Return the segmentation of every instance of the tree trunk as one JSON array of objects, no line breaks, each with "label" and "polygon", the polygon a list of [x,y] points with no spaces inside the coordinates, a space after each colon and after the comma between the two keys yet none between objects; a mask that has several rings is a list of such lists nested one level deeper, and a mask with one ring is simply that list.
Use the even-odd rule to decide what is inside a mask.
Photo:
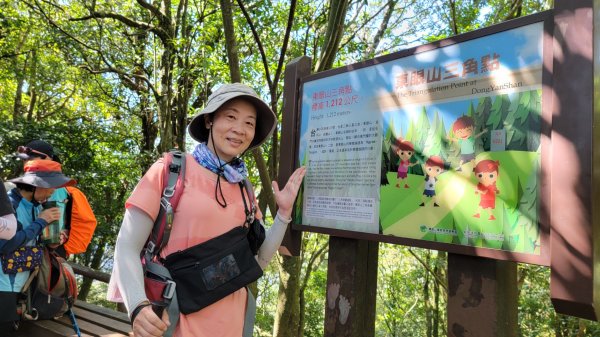
[{"label": "tree trunk", "polygon": [[241,75],[239,63],[238,50],[235,33],[232,10],[231,4],[231,0],[220,0],[221,10],[223,19],[224,31],[226,43],[227,48],[226,49],[229,62],[229,66],[231,81],[232,83],[241,82]]},{"label": "tree trunk", "polygon": [[375,54],[378,46],[386,31],[389,24],[390,19],[393,13],[398,0],[388,0],[387,7],[386,11],[377,32],[374,37],[372,43],[369,43],[367,50],[365,54],[367,59],[375,57]]},{"label": "tree trunk", "polygon": [[159,153],[166,152],[175,147],[176,145],[174,134],[174,113],[172,104],[173,100],[173,77],[174,59],[176,52],[175,40],[172,16],[171,15],[171,0],[163,0],[161,4],[161,11],[165,17],[160,23],[161,28],[166,34],[167,38],[162,40],[163,48],[160,63],[160,88],[157,97],[157,102],[159,113],[159,121],[160,143],[158,149]]},{"label": "tree trunk", "polygon": [[[426,271],[425,274],[425,280],[423,288],[423,294],[425,307],[426,325],[427,336],[432,336],[433,326],[433,316],[431,302],[430,285],[432,282],[430,273]],[[431,263],[431,253],[428,249],[426,252],[425,264],[430,265]]]},{"label": "tree trunk", "polygon": [[302,337],[298,335],[298,328],[300,317],[299,313],[300,305],[299,297],[300,281],[301,262],[299,257],[281,256],[282,262],[280,266],[280,282],[278,294],[277,313],[275,317],[273,332],[273,337]]},{"label": "tree trunk", "polygon": [[349,0],[331,0],[324,46],[321,56],[317,66],[317,71],[320,72],[331,68],[336,57],[340,42],[344,32],[344,23],[349,4]]},{"label": "tree trunk", "polygon": [[31,67],[31,74],[29,78],[29,91],[28,89],[30,99],[27,110],[27,115],[32,117],[37,101],[37,94],[35,85],[37,78],[37,66],[38,62],[37,57],[37,51],[34,49],[31,54],[31,60],[32,58]]},{"label": "tree trunk", "polygon": [[[439,337],[440,313],[440,304],[441,290],[441,286],[438,282],[434,282],[434,309],[433,326],[432,337]],[[437,280],[441,280],[445,279],[442,274],[443,268],[441,268],[442,264],[445,259],[445,252],[438,252],[436,258],[434,269],[434,274],[437,275]]]},{"label": "tree trunk", "polygon": [[456,2],[455,0],[451,0],[449,1],[450,11],[450,27],[453,33],[453,35],[458,35],[459,31],[457,21],[458,20],[456,10]]},{"label": "tree trunk", "polygon": [[27,67],[28,56],[25,56],[25,58],[22,69],[19,68],[19,55],[21,51],[21,47],[24,46],[28,36],[30,27],[21,35],[20,39],[20,43],[18,44],[14,53],[13,68],[15,71],[17,85],[15,93],[15,97],[13,105],[13,124],[22,116],[23,112],[22,98],[23,88]]},{"label": "tree trunk", "polygon": [[[93,255],[91,263],[90,268],[94,270],[98,270],[102,262],[105,250],[106,244],[106,238],[103,236],[98,245]],[[78,297],[79,300],[85,301],[90,291],[93,280],[90,278],[84,277],[83,281],[79,290]]]},{"label": "tree trunk", "polygon": [[188,22],[188,0],[182,0],[179,5],[178,13],[178,22],[176,31],[180,31],[178,35],[180,40],[185,42],[183,45],[178,47],[177,58],[178,69],[184,70],[185,75],[178,78],[177,83],[176,94],[174,98],[176,101],[171,105],[175,107],[174,126],[174,133],[175,137],[174,141],[178,149],[185,151],[185,135],[187,123],[187,116],[191,94],[195,77],[190,70],[194,68],[190,64],[189,44],[192,39],[190,35],[191,28]]},{"label": "tree trunk", "polygon": [[16,75],[17,83],[13,107],[13,121],[16,121],[20,117],[21,117],[24,111],[22,103],[22,98],[25,76],[27,61],[25,60],[22,70],[18,68],[18,55],[14,59],[14,69],[18,69]]},{"label": "tree trunk", "polygon": [[172,92],[171,88],[172,54],[172,43],[164,44],[164,50],[161,57],[161,86],[160,93],[157,98],[157,103],[159,114],[159,124],[160,138],[161,140],[158,149],[159,153],[166,152],[175,146],[173,134],[173,113],[171,105],[171,96]]},{"label": "tree trunk", "polygon": [[[146,171],[154,161],[154,146],[158,133],[158,128],[155,122],[156,112],[150,106],[148,92],[138,91],[139,101],[139,116],[141,123],[141,128],[142,134],[140,147],[142,154],[140,158],[140,165],[142,172]],[[134,40],[136,57],[134,73],[138,75],[144,75],[144,65],[147,61],[145,51],[148,46],[148,33],[143,30],[138,30]],[[139,87],[148,88],[142,79],[136,78],[134,80]]]}]

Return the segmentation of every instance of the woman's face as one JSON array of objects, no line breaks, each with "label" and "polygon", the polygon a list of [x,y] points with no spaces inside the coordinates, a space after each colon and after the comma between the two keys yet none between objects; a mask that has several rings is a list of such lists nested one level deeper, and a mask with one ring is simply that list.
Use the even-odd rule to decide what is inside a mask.
[{"label": "woman's face", "polygon": [[37,201],[37,202],[42,203],[49,199],[55,190],[55,188],[48,188],[36,187],[35,191],[32,197]]},{"label": "woman's face", "polygon": [[[257,113],[255,107],[250,103],[242,99],[234,99],[225,103],[219,110],[215,112],[212,122],[212,128],[209,135],[208,142],[208,147],[222,160],[228,162],[242,153],[249,147],[254,137],[257,120]],[[210,129],[212,121],[206,120],[206,127]]]}]

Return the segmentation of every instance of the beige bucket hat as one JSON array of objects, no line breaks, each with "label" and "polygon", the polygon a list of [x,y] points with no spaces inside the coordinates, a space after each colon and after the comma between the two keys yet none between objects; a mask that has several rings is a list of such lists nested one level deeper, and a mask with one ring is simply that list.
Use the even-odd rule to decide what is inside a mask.
[{"label": "beige bucket hat", "polygon": [[268,105],[258,96],[254,90],[245,84],[237,83],[225,84],[221,86],[209,96],[205,108],[196,115],[193,118],[188,126],[188,131],[191,137],[199,142],[208,142],[209,130],[205,127],[204,116],[215,112],[225,103],[235,98],[242,98],[253,104],[257,112],[257,120],[254,138],[247,150],[251,150],[259,146],[265,142],[274,130],[277,123],[275,114]]}]

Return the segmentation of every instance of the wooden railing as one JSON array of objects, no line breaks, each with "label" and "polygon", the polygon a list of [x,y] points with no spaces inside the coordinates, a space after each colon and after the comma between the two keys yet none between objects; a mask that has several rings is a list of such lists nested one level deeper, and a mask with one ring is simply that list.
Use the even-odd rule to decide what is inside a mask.
[{"label": "wooden railing", "polygon": [[67,262],[70,264],[73,269],[75,273],[83,276],[86,277],[106,283],[109,283],[110,278],[110,274],[98,271],[88,267],[84,266],[81,265],[71,261]]}]

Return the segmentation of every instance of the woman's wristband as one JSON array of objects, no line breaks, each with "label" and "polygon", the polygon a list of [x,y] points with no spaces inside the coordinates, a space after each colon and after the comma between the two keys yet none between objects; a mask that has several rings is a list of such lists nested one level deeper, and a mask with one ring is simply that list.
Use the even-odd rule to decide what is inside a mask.
[{"label": "woman's wristband", "polygon": [[291,218],[287,218],[282,215],[280,214],[282,213],[277,212],[276,214],[276,218],[277,218],[282,222],[285,224],[289,224],[290,223],[292,219]]},{"label": "woman's wristband", "polygon": [[150,306],[152,304],[148,301],[143,301],[132,311],[131,316],[131,324],[133,325],[134,322],[136,317],[144,307]]}]

